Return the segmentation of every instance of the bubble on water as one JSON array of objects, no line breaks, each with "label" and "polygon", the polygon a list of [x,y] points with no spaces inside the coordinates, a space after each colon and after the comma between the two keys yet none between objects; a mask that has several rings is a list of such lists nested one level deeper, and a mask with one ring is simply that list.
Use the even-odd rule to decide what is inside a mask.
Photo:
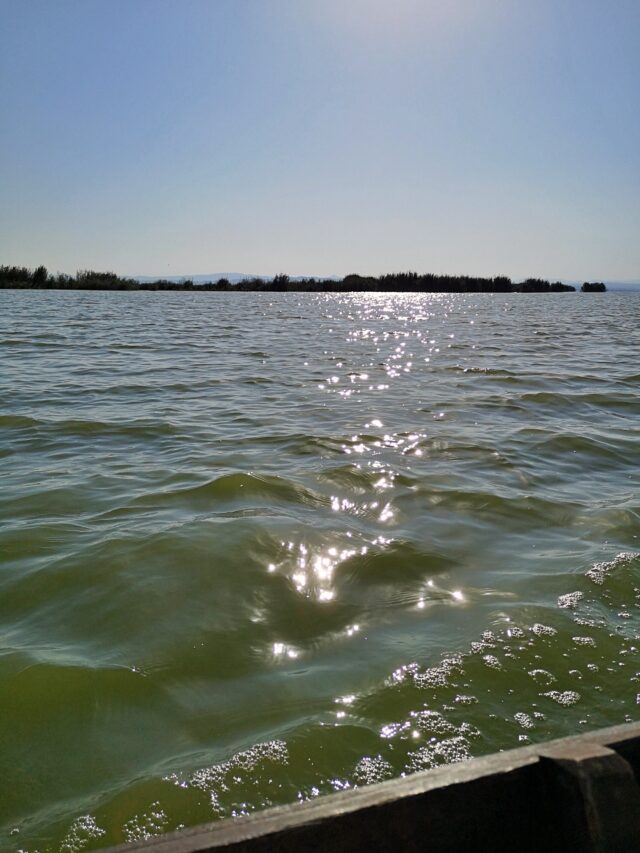
[{"label": "bubble on water", "polygon": [[557,679],[552,673],[544,669],[538,668],[532,670],[528,672],[528,675],[534,679],[538,683],[540,683],[546,686],[556,681]]},{"label": "bubble on water", "polygon": [[475,726],[467,722],[465,722],[460,725],[458,732],[465,737],[470,737],[475,739],[480,738],[482,734],[480,730]]},{"label": "bubble on water", "polygon": [[278,739],[257,744],[249,749],[237,753],[227,760],[197,770],[187,777],[177,774],[168,775],[163,779],[183,788],[195,788],[208,794],[211,807],[216,814],[223,815],[224,811],[219,794],[229,792],[234,786],[242,783],[244,774],[256,776],[256,771],[264,764],[286,765],[289,761],[289,755],[286,743]]},{"label": "bubble on water", "polygon": [[531,631],[537,636],[553,636],[557,634],[557,630],[552,627],[539,623],[537,623],[532,626]]},{"label": "bubble on water", "polygon": [[127,842],[143,841],[151,838],[161,833],[166,830],[168,819],[166,814],[160,806],[160,803],[156,801],[151,806],[150,811],[141,815],[136,815],[123,825],[123,832]]},{"label": "bubble on water", "polygon": [[402,683],[408,676],[415,677],[419,670],[419,665],[415,662],[401,666],[392,673],[387,683],[391,685]]},{"label": "bubble on water", "polygon": [[559,596],[557,601],[558,607],[565,609],[572,609],[576,607],[580,600],[584,598],[584,594],[578,590],[574,592],[568,593]]},{"label": "bubble on water", "polygon": [[518,724],[520,726],[525,729],[529,729],[533,728],[535,724],[532,718],[527,713],[523,712],[518,712],[514,714],[514,719]]},{"label": "bubble on water", "polygon": [[462,657],[458,655],[442,659],[440,664],[420,672],[413,673],[414,684],[420,689],[424,689],[448,686],[449,680],[454,673],[462,671]]},{"label": "bubble on water", "polygon": [[393,738],[410,727],[408,722],[400,723],[394,722],[383,726],[380,731],[380,736],[384,739],[389,739]]},{"label": "bubble on water", "polygon": [[474,641],[470,643],[470,651],[474,654],[479,654],[486,650],[495,648],[496,644],[494,635],[490,632],[484,632],[482,639],[479,641]]},{"label": "bubble on water", "polygon": [[617,570],[619,567],[629,563],[633,560],[640,556],[639,552],[622,552],[609,561],[599,562],[594,564],[585,574],[590,580],[599,585],[603,584],[608,575]]},{"label": "bubble on water", "polygon": [[483,656],[483,661],[487,667],[494,669],[503,669],[502,664],[496,656],[487,654]]},{"label": "bubble on water", "polygon": [[469,705],[474,704],[478,702],[478,698],[472,695],[458,694],[453,700],[456,704],[465,705]]},{"label": "bubble on water", "polygon": [[446,719],[441,713],[431,710],[425,710],[421,711],[412,711],[409,715],[413,725],[421,731],[431,733],[437,735],[446,735],[453,734],[458,732],[458,728]]},{"label": "bubble on water", "polygon": [[257,744],[257,745],[247,750],[237,753],[228,763],[236,767],[250,771],[256,768],[258,764],[265,761],[284,764],[288,763],[288,750],[286,745],[283,741],[275,740]]},{"label": "bubble on water", "polygon": [[567,707],[571,706],[577,703],[581,698],[580,694],[574,691],[569,690],[564,692],[556,691],[551,691],[541,694],[551,699],[560,705]]},{"label": "bubble on water", "polygon": [[573,619],[576,624],[583,627],[592,628],[604,628],[606,624],[604,618],[595,619],[582,616],[574,615]]},{"label": "bubble on water", "polygon": [[379,755],[374,757],[366,756],[361,759],[356,765],[354,769],[354,779],[359,784],[365,785],[377,783],[389,778],[393,775],[393,769],[391,765]]},{"label": "bubble on water", "polygon": [[572,638],[573,642],[578,645],[595,647],[597,645],[593,637],[587,636],[576,636]]},{"label": "bubble on water", "polygon": [[[481,732],[477,727],[467,722],[458,725],[450,721],[439,711],[424,709],[417,711],[411,711],[405,721],[385,725],[380,733],[381,737],[388,739],[398,736],[404,741],[415,739],[425,738],[429,740],[429,748],[435,749],[436,743],[462,737],[465,741],[481,737]],[[455,711],[455,707],[449,709]]]},{"label": "bubble on water", "polygon": [[427,745],[414,752],[410,752],[407,757],[406,771],[413,772],[431,769],[440,765],[461,762],[471,757],[468,741],[462,736],[456,736],[436,743]]},{"label": "bubble on water", "polygon": [[93,840],[105,835],[106,831],[98,825],[94,817],[90,815],[83,815],[74,820],[61,844],[59,849],[60,853],[78,853],[82,850]]}]

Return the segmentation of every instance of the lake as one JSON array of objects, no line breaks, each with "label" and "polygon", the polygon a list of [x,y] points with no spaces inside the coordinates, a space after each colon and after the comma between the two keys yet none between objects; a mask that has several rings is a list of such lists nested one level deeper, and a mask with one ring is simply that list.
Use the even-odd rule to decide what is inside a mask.
[{"label": "lake", "polygon": [[2,291],[0,295],[0,849],[73,853],[358,786],[496,751],[639,718],[640,694],[640,294],[479,295],[475,294],[237,294]]}]

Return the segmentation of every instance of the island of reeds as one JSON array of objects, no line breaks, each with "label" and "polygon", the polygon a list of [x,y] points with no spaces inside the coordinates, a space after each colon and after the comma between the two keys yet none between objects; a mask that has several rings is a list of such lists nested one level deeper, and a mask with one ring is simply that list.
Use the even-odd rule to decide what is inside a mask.
[{"label": "island of reeds", "polygon": [[[98,272],[91,270],[80,270],[73,276],[60,273],[52,276],[44,265],[33,269],[25,267],[2,265],[0,269],[0,289],[110,290],[118,291],[215,291],[316,292],[367,292],[492,293],[537,293],[575,291],[576,287],[558,281],[552,282],[537,278],[530,278],[516,283],[506,276],[482,277],[423,274],[408,272],[385,274],[377,277],[350,274],[342,278],[315,278],[293,277],[283,274],[270,278],[250,277],[234,283],[225,278],[202,283],[187,279],[176,281],[161,279],[153,281],[140,281],[134,278],[122,277],[110,272]],[[607,288],[603,282],[584,282],[581,287],[581,292],[605,292]]]}]

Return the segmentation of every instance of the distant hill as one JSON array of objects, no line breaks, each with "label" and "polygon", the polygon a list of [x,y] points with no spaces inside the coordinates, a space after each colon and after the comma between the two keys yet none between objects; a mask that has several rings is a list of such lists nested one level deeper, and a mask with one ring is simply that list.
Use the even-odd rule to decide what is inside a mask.
[{"label": "distant hill", "polygon": [[622,282],[608,281],[606,283],[608,290],[621,292],[640,291],[640,281],[626,281]]}]

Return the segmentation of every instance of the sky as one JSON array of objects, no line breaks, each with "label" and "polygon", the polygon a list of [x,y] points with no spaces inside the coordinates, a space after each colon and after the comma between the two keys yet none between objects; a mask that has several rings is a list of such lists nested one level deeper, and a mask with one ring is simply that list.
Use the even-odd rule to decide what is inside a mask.
[{"label": "sky", "polygon": [[254,274],[335,275],[400,271],[581,280],[640,280],[640,2],[634,0],[190,0],[0,0],[0,264],[46,265],[50,271],[111,270],[123,275],[189,275],[231,270]]}]

